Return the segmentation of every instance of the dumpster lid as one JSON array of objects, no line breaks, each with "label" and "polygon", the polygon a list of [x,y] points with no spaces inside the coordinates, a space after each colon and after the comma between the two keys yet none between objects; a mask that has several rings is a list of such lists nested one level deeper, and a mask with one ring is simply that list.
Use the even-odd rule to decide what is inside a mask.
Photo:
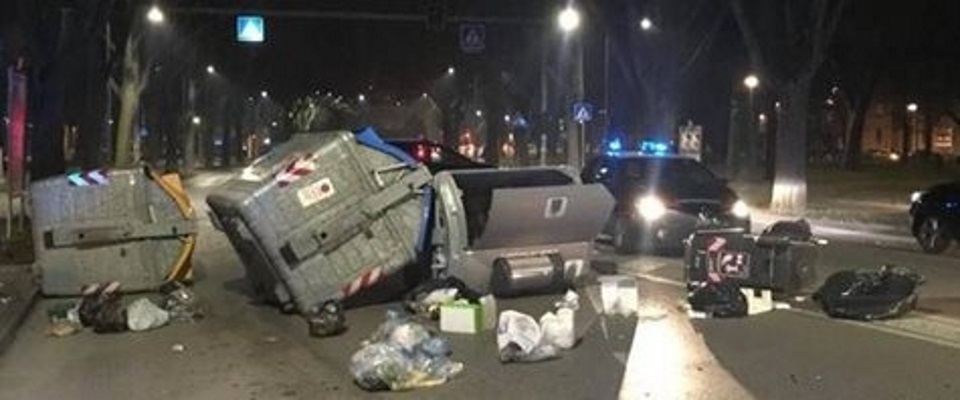
[{"label": "dumpster lid", "polygon": [[499,188],[493,190],[487,221],[483,230],[471,247],[478,250],[487,249],[536,246],[580,242],[592,242],[604,226],[614,206],[614,199],[603,186],[598,184],[584,185],[572,185],[513,188]]}]

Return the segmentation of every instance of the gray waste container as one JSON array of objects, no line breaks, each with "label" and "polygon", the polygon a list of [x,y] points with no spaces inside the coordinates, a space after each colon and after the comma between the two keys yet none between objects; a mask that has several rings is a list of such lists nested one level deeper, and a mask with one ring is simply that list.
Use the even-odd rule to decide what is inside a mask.
[{"label": "gray waste container", "polygon": [[296,135],[255,162],[240,175],[214,191],[207,199],[215,225],[225,233],[241,257],[248,279],[259,294],[285,308],[294,308],[304,314],[317,312],[324,303],[354,295],[416,262],[426,239],[425,230],[430,203],[428,185],[431,178],[429,172],[400,150],[385,144],[371,129],[355,134],[345,131]]},{"label": "gray waste container", "polygon": [[602,185],[582,185],[575,171],[565,167],[463,170],[441,172],[433,179],[436,193],[436,221],[433,241],[446,273],[462,280],[474,290],[502,295],[520,294],[541,289],[552,290],[574,281],[589,265],[594,242],[614,204],[613,198]]},{"label": "gray waste container", "polygon": [[183,280],[190,277],[190,261],[196,241],[196,227],[193,208],[176,174],[160,175],[148,169],[100,170],[71,173],[34,182],[31,186],[33,236],[36,259],[42,278],[42,292],[47,295],[78,295],[85,284],[118,281],[124,291],[153,290],[168,280]]}]

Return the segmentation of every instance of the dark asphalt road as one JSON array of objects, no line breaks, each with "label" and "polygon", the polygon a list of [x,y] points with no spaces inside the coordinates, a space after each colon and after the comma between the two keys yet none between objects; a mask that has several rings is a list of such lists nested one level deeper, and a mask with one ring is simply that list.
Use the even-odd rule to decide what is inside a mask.
[{"label": "dark asphalt road", "polygon": [[[640,318],[598,317],[591,307],[596,293],[585,293],[578,321],[586,333],[580,345],[558,360],[543,363],[501,365],[497,360],[493,333],[451,336],[455,359],[465,363],[464,375],[439,387],[400,393],[366,393],[351,383],[346,361],[382,319],[386,304],[348,311],[349,330],[345,335],[326,339],[309,338],[302,320],[250,302],[238,258],[223,236],[202,219],[201,241],[195,258],[198,271],[197,293],[208,305],[209,317],[194,324],[176,324],[152,332],[99,335],[89,332],[58,339],[46,336],[45,308],[57,300],[44,300],[36,307],[12,346],[0,359],[0,399],[314,399],[365,398],[520,399],[655,399],[960,399],[960,323],[952,305],[960,303],[954,294],[960,283],[957,258],[833,241],[823,251],[821,277],[838,268],[867,267],[885,263],[916,267],[928,280],[921,292],[921,313],[886,323],[853,323],[828,319],[814,310],[778,310],[737,320],[691,320],[679,307],[685,292],[676,284],[682,274],[679,258],[620,257],[601,250],[600,266],[616,266],[621,273],[640,276]],[[550,297],[500,301],[501,310],[508,307],[538,315],[553,301]],[[206,186],[216,184],[219,177],[206,175],[195,181],[194,199],[201,199]],[[186,346],[182,353],[170,349],[175,343]]]}]

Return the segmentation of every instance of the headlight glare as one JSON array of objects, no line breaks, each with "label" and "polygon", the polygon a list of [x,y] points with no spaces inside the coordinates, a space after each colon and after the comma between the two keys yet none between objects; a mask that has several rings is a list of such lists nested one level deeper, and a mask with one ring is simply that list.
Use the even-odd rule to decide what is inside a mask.
[{"label": "headlight glare", "polygon": [[741,200],[737,200],[731,208],[731,211],[734,216],[738,218],[745,218],[749,216],[750,210],[748,206],[745,202]]},{"label": "headlight glare", "polygon": [[649,220],[656,220],[663,216],[666,212],[666,207],[660,199],[653,195],[649,195],[641,198],[635,203],[637,210],[644,219]]},{"label": "headlight glare", "polygon": [[910,199],[912,204],[913,203],[918,202],[921,198],[923,194],[923,192],[919,191],[915,191],[911,194]]}]

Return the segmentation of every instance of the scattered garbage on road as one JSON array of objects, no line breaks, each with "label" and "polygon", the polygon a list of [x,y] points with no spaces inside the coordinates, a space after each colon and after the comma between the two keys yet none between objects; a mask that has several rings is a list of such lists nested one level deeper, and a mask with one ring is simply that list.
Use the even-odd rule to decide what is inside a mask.
[{"label": "scattered garbage on road", "polygon": [[557,303],[557,312],[547,312],[542,315],[539,322],[529,315],[512,310],[506,310],[500,313],[497,331],[497,341],[500,361],[504,363],[517,362],[536,362],[562,357],[562,351],[572,349],[576,343],[574,313],[579,307],[579,296],[574,292],[570,291],[565,296],[563,301]]},{"label": "scattered garbage on road", "polygon": [[743,317],[748,315],[748,306],[746,297],[735,283],[724,280],[713,281],[702,284],[694,288],[688,294],[688,301],[692,311],[702,313],[704,317],[713,318],[720,318]]},{"label": "scattered garbage on road", "polygon": [[451,303],[458,299],[464,299],[472,303],[476,303],[480,299],[481,295],[468,287],[463,281],[454,277],[448,277],[429,280],[420,284],[410,291],[404,298],[404,306],[409,312],[433,320],[440,319],[440,305]]},{"label": "scattered garbage on road", "polygon": [[639,302],[638,288],[635,277],[621,275],[614,275],[610,276],[602,276],[598,278],[600,285],[603,308],[603,313],[610,315],[619,315],[628,317],[637,313]]},{"label": "scattered garbage on road", "polygon": [[440,385],[460,374],[464,367],[462,363],[451,361],[449,357],[452,353],[449,345],[444,338],[400,312],[391,310],[387,312],[386,320],[350,359],[350,371],[357,385],[366,390],[372,391],[389,390],[397,391]]},{"label": "scattered garbage on road", "polygon": [[60,337],[71,335],[81,331],[86,327],[91,327],[95,333],[114,333],[128,331],[141,332],[162,327],[173,321],[192,321],[203,316],[203,311],[194,293],[177,281],[169,286],[161,289],[163,296],[159,304],[147,297],[140,297],[127,304],[124,303],[120,283],[110,282],[85,285],[81,291],[82,295],[79,301],[57,303],[47,309],[47,314],[51,324],[48,332],[51,336]]},{"label": "scattered garbage on road", "polygon": [[132,331],[138,332],[158,328],[167,324],[170,320],[170,313],[154,304],[149,298],[139,298],[126,307],[127,327]]},{"label": "scattered garbage on road", "polygon": [[201,303],[193,292],[189,289],[181,282],[173,281],[161,287],[160,291],[164,296],[163,308],[169,312],[172,320],[184,322],[192,322],[205,317],[205,311]]},{"label": "scattered garbage on road", "polygon": [[923,277],[909,269],[885,265],[876,270],[851,270],[841,271],[831,275],[812,297],[830,317],[863,320],[873,320],[893,318],[901,316],[916,308],[918,296],[916,290],[924,281]]}]

